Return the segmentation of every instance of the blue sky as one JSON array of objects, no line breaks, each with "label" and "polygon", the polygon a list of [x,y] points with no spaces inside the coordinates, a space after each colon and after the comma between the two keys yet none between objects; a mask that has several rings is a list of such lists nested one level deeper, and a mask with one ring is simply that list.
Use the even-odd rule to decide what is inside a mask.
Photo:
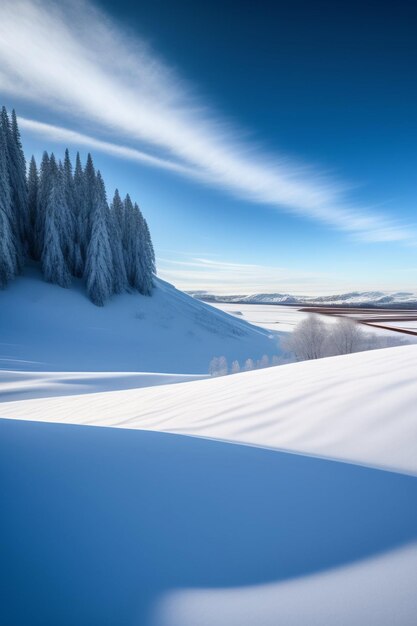
[{"label": "blue sky", "polygon": [[417,282],[417,83],[414,72],[417,65],[417,5],[413,2],[375,2],[265,1],[259,6],[252,2],[166,0],[55,3],[31,0],[3,0],[0,9],[0,101],[18,111],[25,151],[38,157],[44,148],[61,153],[67,144],[73,156],[78,147],[84,157],[89,150],[104,176],[110,196],[116,187],[138,201],[151,226],[160,275],[182,288],[234,293],[273,291],[303,293],[326,293],[356,289],[414,290]]}]

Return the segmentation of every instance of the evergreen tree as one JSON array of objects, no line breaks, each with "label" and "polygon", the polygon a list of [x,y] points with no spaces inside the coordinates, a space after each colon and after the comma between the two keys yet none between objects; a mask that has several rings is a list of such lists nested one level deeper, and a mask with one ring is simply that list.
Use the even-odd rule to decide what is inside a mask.
[{"label": "evergreen tree", "polygon": [[127,195],[124,204],[125,219],[124,238],[125,263],[126,267],[128,281],[131,287],[137,290],[144,295],[150,295],[153,287],[154,259],[153,249],[147,225],[137,204],[133,205],[129,195]]},{"label": "evergreen tree", "polygon": [[104,186],[100,177],[96,182],[93,203],[94,208],[91,220],[91,238],[88,245],[85,272],[85,277],[87,285],[87,291],[92,302],[98,306],[103,306],[113,293],[114,285],[113,255],[111,241],[111,236],[108,226],[108,208],[105,193]]},{"label": "evergreen tree", "polygon": [[86,255],[88,246],[91,236],[92,222],[96,199],[96,173],[91,155],[89,152],[87,159],[83,175],[84,181],[84,201],[83,212],[81,222],[82,222],[81,231],[82,237],[81,246],[83,254]]},{"label": "evergreen tree", "polygon": [[29,223],[29,251],[32,258],[35,258],[36,254],[35,245],[36,220],[37,216],[39,180],[36,162],[34,156],[32,156],[29,167],[28,180],[28,201]]},{"label": "evergreen tree", "polygon": [[[74,276],[81,277],[83,272],[83,267],[79,234],[79,211],[76,184],[68,149],[66,149],[65,153],[63,169],[63,180],[65,197],[71,219],[71,227],[72,229],[69,253],[69,263],[71,271]],[[79,169],[82,166],[79,162]],[[79,161],[79,155],[77,155]]]},{"label": "evergreen tree", "polygon": [[75,188],[72,168],[72,164],[70,158],[68,149],[66,149],[65,152],[63,168],[64,174],[64,186],[65,194],[68,206],[75,217],[77,211],[76,207],[75,196]]},{"label": "evergreen tree", "polygon": [[134,220],[134,206],[128,193],[124,200],[124,224],[122,236],[122,241],[125,260],[125,265],[128,282],[131,287],[135,287],[134,254],[134,245],[135,235],[134,231],[135,227]]},{"label": "evergreen tree", "polygon": [[10,218],[12,231],[15,235],[16,256],[18,269],[19,272],[23,268],[24,258],[21,236],[21,221],[19,213],[19,206],[16,200],[17,162],[17,153],[14,147],[15,143],[9,119],[6,108],[3,105],[1,115],[1,125],[6,154],[6,161],[10,188],[11,206],[11,213]]},{"label": "evergreen tree", "polygon": [[[69,270],[63,255],[60,243],[58,230],[54,218],[52,207],[48,207],[45,222],[45,235],[44,246],[42,256],[42,269],[45,280],[52,283],[57,284],[62,287],[69,287],[71,283],[71,278]],[[51,195],[54,193],[51,190]]]},{"label": "evergreen tree", "polygon": [[152,275],[156,274],[156,263],[155,254],[151,237],[149,228],[146,220],[144,218],[145,245],[145,250],[146,252],[148,269]]},{"label": "evergreen tree", "polygon": [[55,212],[55,221],[58,231],[61,244],[61,248],[68,266],[70,269],[73,256],[74,234],[74,219],[67,202],[65,191],[64,168],[61,161],[57,167],[55,157],[51,153],[50,164],[50,169],[51,183],[53,187],[54,208]]},{"label": "evergreen tree", "polygon": [[[112,250],[113,266],[113,289],[114,293],[118,294],[127,290],[128,284],[123,247],[122,236],[120,225],[120,206],[118,206],[118,200],[123,211],[123,205],[116,189],[116,191],[111,208],[107,210],[108,231],[109,231]],[[104,187],[104,183],[99,171],[97,174],[97,184]]]},{"label": "evergreen tree", "polygon": [[84,174],[79,153],[77,152],[75,169],[73,178],[74,188],[74,209],[76,218],[75,227],[75,235],[73,261],[73,267],[74,275],[78,277],[82,276],[84,272],[84,262],[86,251],[85,245],[87,240],[87,236],[83,231],[87,213]]},{"label": "evergreen tree", "polygon": [[5,287],[9,280],[13,279],[16,275],[18,271],[18,263],[16,245],[16,236],[13,230],[12,219],[12,209],[11,192],[7,162],[7,155],[6,140],[2,127],[0,127],[0,288]]},{"label": "evergreen tree", "polygon": [[44,245],[45,233],[45,220],[48,200],[51,188],[50,161],[48,153],[45,151],[43,154],[40,169],[38,186],[37,207],[35,224],[34,249],[34,256],[37,261],[41,259]]},{"label": "evergreen tree", "polygon": [[29,222],[28,199],[28,193],[26,175],[26,163],[22,146],[15,110],[12,110],[11,133],[11,139],[12,139],[10,152],[11,158],[11,179],[12,197],[16,213],[17,213],[20,236],[23,246],[27,251],[29,244]]},{"label": "evergreen tree", "polygon": [[125,216],[124,205],[120,197],[118,189],[116,189],[111,206],[111,208],[114,218],[116,226],[119,232],[121,239],[123,236],[125,225]]},{"label": "evergreen tree", "polygon": [[137,204],[135,202],[134,209],[136,214],[135,218],[137,222],[136,255],[136,262],[140,268],[138,273],[140,277],[138,288],[139,292],[144,295],[151,295],[153,284],[154,261],[153,248],[150,239],[147,234],[149,231],[147,225]]},{"label": "evergreen tree", "polygon": [[62,176],[53,154],[50,159],[49,168],[49,173],[51,181],[50,190],[46,205],[44,239],[42,254],[42,268],[45,279],[49,282],[57,284],[63,287],[69,287],[71,281],[71,277],[64,251],[68,235],[67,224],[65,223],[67,211],[63,186]]},{"label": "evergreen tree", "polygon": [[124,203],[125,209],[125,226],[124,233],[125,253],[127,277],[130,286],[134,289],[142,293],[143,282],[141,257],[142,251],[142,242],[140,216],[136,206],[133,205],[129,195],[127,195]]}]

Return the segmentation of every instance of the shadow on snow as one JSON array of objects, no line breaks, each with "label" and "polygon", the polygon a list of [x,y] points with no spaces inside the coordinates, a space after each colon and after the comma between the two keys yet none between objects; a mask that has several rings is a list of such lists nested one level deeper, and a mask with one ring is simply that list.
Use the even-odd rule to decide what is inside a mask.
[{"label": "shadow on snow", "polygon": [[0,420],[0,481],[3,510],[1,518],[1,584],[4,594],[2,610],[7,625],[147,624],[150,607],[161,593],[177,588],[241,586],[286,579],[312,573],[372,555],[417,538],[417,478],[342,463],[183,436],[151,432]]}]

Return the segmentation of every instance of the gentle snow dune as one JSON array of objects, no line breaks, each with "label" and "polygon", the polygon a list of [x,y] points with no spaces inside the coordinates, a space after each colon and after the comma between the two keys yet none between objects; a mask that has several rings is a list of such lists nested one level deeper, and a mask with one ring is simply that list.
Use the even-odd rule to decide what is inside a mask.
[{"label": "gentle snow dune", "polygon": [[0,402],[17,400],[82,394],[145,387],[183,382],[201,379],[206,377],[201,375],[161,374],[153,373],[115,372],[48,372],[5,370],[0,370]]},{"label": "gentle snow dune", "polygon": [[[170,385],[67,397],[24,400],[0,403],[0,417],[152,430],[193,435],[332,458],[417,474],[416,442],[417,438],[417,346],[406,346],[286,365],[229,376]],[[7,396],[8,384],[4,380],[1,391]]]},{"label": "gentle snow dune", "polygon": [[[0,420],[0,482],[3,510],[0,537],[1,623],[10,626],[89,626],[93,625],[142,626],[315,626],[328,625],[371,626],[414,626],[417,606],[415,587],[417,564],[417,481],[415,477],[344,463],[240,445],[164,433],[8,420]],[[199,387],[201,383],[186,383],[183,388]]]},{"label": "gentle snow dune", "polygon": [[0,291],[0,368],[7,369],[50,371],[75,371],[162,372],[188,374],[207,374],[210,360],[215,356],[226,356],[230,364],[232,360],[260,359],[265,354],[271,356],[279,351],[276,336],[272,337],[270,332],[228,315],[177,290],[172,285],[157,279],[152,298],[130,293],[116,296],[102,308],[94,306],[88,299],[82,286],[76,280],[69,290],[45,283],[36,267],[25,269],[25,275],[12,282],[5,290]]}]

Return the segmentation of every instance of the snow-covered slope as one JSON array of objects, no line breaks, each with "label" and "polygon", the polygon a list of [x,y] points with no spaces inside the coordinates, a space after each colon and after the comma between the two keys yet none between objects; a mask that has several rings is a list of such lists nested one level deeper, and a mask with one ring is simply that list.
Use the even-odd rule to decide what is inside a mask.
[{"label": "snow-covered slope", "polygon": [[[26,400],[0,403],[0,417],[153,430],[193,435],[345,460],[417,474],[416,444],[417,440],[417,346],[413,345],[297,363],[224,377],[170,385],[67,397]],[[7,398],[10,382],[3,377],[0,395]]]},{"label": "snow-covered slope", "polygon": [[269,332],[230,316],[190,297],[163,281],[157,279],[153,297],[145,297],[138,294],[125,294],[115,297],[102,308],[94,306],[87,298],[82,288],[75,285],[69,290],[43,282],[37,268],[28,268],[24,276],[12,282],[5,291],[0,291],[0,369],[82,371],[126,371],[163,372],[189,374],[206,374],[210,360],[215,356],[225,355],[229,362],[236,359],[242,362],[248,358],[259,359],[264,354],[272,355],[278,353],[278,343]]}]

